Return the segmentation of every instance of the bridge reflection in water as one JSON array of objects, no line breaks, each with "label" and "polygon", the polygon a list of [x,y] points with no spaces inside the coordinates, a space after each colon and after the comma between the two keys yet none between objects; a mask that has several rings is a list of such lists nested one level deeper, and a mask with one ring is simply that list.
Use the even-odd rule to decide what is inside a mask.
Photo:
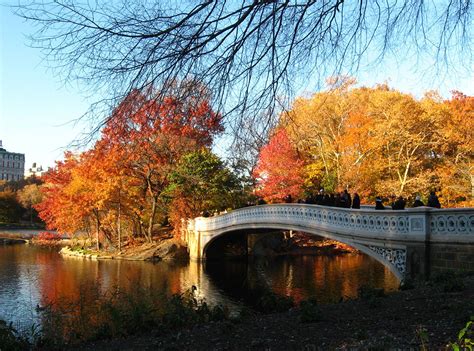
[{"label": "bridge reflection in water", "polygon": [[400,280],[407,277],[428,276],[432,270],[455,270],[474,271],[474,208],[454,209],[436,209],[424,207],[395,211],[391,210],[379,211],[365,208],[358,210],[302,204],[275,204],[242,208],[223,215],[208,218],[198,217],[183,224],[183,238],[187,242],[191,259],[205,259],[207,251],[214,241],[225,233],[238,232],[252,233],[262,229],[296,230],[336,240],[351,246],[383,263]]}]

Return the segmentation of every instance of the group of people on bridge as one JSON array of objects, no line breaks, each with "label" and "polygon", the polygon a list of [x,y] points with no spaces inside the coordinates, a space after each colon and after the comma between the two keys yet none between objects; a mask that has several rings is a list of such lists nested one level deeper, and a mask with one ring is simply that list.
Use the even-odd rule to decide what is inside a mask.
[{"label": "group of people on bridge", "polygon": [[[431,191],[428,197],[426,206],[419,195],[416,195],[415,200],[412,206],[413,208],[425,206],[430,207],[437,208],[441,208],[441,205],[435,191]],[[390,205],[392,210],[401,210],[405,209],[407,203],[406,199],[401,196],[396,197],[392,194],[392,201]],[[387,208],[383,205],[383,201],[381,197],[376,197],[376,204],[375,209],[379,210],[383,210]]]},{"label": "group of people on bridge", "polygon": [[[283,202],[288,203],[297,202],[295,203],[317,204],[315,205],[345,208],[360,209],[360,197],[358,193],[354,193],[353,197],[347,190],[337,193],[328,193],[321,189],[316,195],[312,194],[303,199],[293,200],[291,194],[286,195],[283,199]],[[407,201],[404,197],[392,195],[389,207],[383,205],[384,199],[381,197],[377,196],[375,200],[375,210],[381,210],[391,209],[394,210],[404,210],[407,205]],[[426,206],[436,208],[441,208],[441,205],[435,192],[431,191],[428,197]],[[200,216],[208,217],[226,213],[228,211],[219,212],[215,211],[212,213],[208,211],[203,211]],[[425,206],[419,195],[417,195],[411,207],[416,207]],[[247,203],[247,206],[260,205],[268,204],[263,198],[258,198],[255,203]]]},{"label": "group of people on bridge", "polygon": [[[295,202],[299,203],[314,204],[318,205],[345,208],[360,209],[360,197],[357,192],[352,196],[347,190],[337,193],[327,193],[322,189],[315,195],[312,194],[304,199],[299,199]],[[398,196],[392,195],[391,198],[390,207],[384,206],[382,197],[377,196],[375,200],[375,210],[381,210],[389,209],[396,210],[402,210],[406,208],[407,204],[407,200],[402,196]],[[411,207],[416,207],[425,206],[436,208],[441,208],[441,205],[435,191],[431,191],[428,197],[426,206],[418,194]],[[288,203],[294,202],[292,196],[289,194],[283,198],[283,202]],[[263,199],[258,199],[256,205],[267,204]]]},{"label": "group of people on bridge", "polygon": [[[328,206],[345,208],[349,208],[360,209],[360,197],[356,192],[352,198],[350,194],[347,190],[345,190],[339,193],[327,193],[322,189],[315,195],[311,194],[303,200],[304,199],[300,199],[296,202],[300,203],[315,204],[323,206]],[[288,195],[283,199],[286,204],[292,202],[291,195]]]}]

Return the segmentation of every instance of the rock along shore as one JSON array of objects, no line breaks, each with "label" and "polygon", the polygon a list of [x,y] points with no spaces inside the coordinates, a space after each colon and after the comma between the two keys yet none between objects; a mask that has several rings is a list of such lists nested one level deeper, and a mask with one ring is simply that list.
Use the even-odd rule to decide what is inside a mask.
[{"label": "rock along shore", "polygon": [[179,240],[173,239],[169,239],[156,243],[147,243],[132,247],[129,247],[121,251],[114,252],[98,251],[76,247],[65,246],[60,251],[61,255],[69,257],[76,257],[88,259],[113,259],[139,261],[154,261],[167,260],[186,259],[188,255],[186,248]]}]

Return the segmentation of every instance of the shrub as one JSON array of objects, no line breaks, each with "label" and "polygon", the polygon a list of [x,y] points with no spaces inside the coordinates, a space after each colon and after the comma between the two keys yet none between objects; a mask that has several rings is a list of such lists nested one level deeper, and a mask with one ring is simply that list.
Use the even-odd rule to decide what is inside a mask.
[{"label": "shrub", "polygon": [[13,328],[11,323],[9,324],[2,320],[0,320],[0,350],[8,350],[12,351],[21,350],[28,350],[28,343],[22,338],[18,335],[17,331]]},{"label": "shrub", "polygon": [[49,232],[44,231],[39,233],[37,239],[41,241],[56,241],[61,240],[61,234],[57,233]]},{"label": "shrub", "polygon": [[276,294],[270,291],[265,291],[260,297],[257,301],[255,308],[259,311],[265,313],[270,313],[283,312],[287,311],[294,306],[294,300],[289,296],[284,296]]},{"label": "shrub", "polygon": [[[42,338],[42,345],[49,349],[54,348],[62,349],[65,345],[74,345],[95,340],[119,337],[155,330],[164,332],[205,322],[229,319],[228,309],[220,306],[210,308],[205,301],[198,299],[194,296],[194,289],[182,294],[177,294],[170,297],[137,286],[132,292],[123,292],[115,289],[103,295],[95,291],[81,291],[77,301],[71,303],[48,305],[40,311],[43,323]],[[86,303],[85,294],[93,294],[95,303]]]},{"label": "shrub", "polygon": [[315,299],[310,299],[308,300],[302,301],[300,304],[300,321],[304,323],[309,323],[316,322],[321,320],[321,312],[319,308]]},{"label": "shrub", "polygon": [[452,271],[444,271],[446,272],[441,272],[434,275],[432,277],[430,280],[431,284],[439,286],[444,292],[459,292],[464,290],[465,286],[463,281],[459,275]]},{"label": "shrub", "polygon": [[458,335],[457,342],[451,343],[449,345],[453,351],[468,350],[474,350],[474,316],[471,316],[471,320],[467,322],[464,328],[459,331]]}]

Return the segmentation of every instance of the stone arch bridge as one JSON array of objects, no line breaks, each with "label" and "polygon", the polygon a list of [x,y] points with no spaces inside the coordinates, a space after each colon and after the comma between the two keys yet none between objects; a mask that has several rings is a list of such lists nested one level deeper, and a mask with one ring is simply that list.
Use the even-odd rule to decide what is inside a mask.
[{"label": "stone arch bridge", "polygon": [[474,208],[446,209],[437,209],[422,207],[404,210],[389,210],[381,211],[366,207],[358,210],[303,204],[273,204],[255,206],[238,209],[228,213],[208,218],[200,217],[183,222],[183,239],[187,244],[191,259],[205,259],[207,251],[214,240],[227,233],[234,232],[256,233],[263,229],[292,230],[329,238],[349,245],[374,258],[386,266],[400,279],[417,276],[429,276],[431,271],[454,270],[474,271]]}]

